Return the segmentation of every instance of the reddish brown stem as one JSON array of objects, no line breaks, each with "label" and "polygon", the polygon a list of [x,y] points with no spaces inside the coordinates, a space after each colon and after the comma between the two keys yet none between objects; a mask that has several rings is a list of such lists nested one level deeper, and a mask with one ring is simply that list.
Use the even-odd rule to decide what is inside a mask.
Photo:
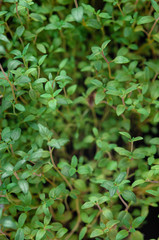
[{"label": "reddish brown stem", "polygon": [[14,171],[14,175],[19,182],[20,179],[17,173],[15,172]]},{"label": "reddish brown stem", "polygon": [[103,58],[107,64],[108,66],[108,70],[110,79],[114,79],[114,78],[111,74],[110,62],[108,60],[105,56],[103,51],[102,50],[101,54]]},{"label": "reddish brown stem", "polygon": [[16,12],[19,20],[21,24],[22,26],[23,24],[20,17],[18,10],[18,2],[16,2]]},{"label": "reddish brown stem", "polygon": [[148,38],[150,38],[152,32],[156,25],[159,20],[159,16],[155,21],[151,28],[150,32],[148,34]]},{"label": "reddish brown stem", "polygon": [[52,151],[51,147],[49,145],[49,149],[51,161],[53,165],[53,166],[55,169],[66,183],[72,192],[73,189],[71,185],[67,179],[60,171],[56,165],[53,158]]},{"label": "reddish brown stem", "polygon": [[78,8],[78,4],[77,0],[74,0],[74,1],[76,8]]},{"label": "reddish brown stem", "polygon": [[124,210],[128,211],[129,206],[127,204],[121,196],[118,190],[117,189],[117,193],[122,203],[125,205],[126,209]]},{"label": "reddish brown stem", "polygon": [[6,74],[5,73],[1,64],[0,63],[0,68],[5,78],[8,82],[11,88],[13,97],[16,104],[16,101],[17,103],[16,99],[13,85]]}]

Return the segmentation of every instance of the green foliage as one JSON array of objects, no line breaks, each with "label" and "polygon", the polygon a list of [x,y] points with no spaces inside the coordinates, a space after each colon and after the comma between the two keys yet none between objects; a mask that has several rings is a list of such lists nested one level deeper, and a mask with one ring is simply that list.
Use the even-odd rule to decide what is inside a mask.
[{"label": "green foliage", "polygon": [[158,50],[159,36],[158,32],[159,12],[159,5],[157,0],[142,0],[138,1],[130,0],[103,0],[98,1],[78,0],[35,1],[31,0],[5,0],[0,2],[0,135],[0,239],[13,239],[18,240],[29,239],[42,240],[53,239],[72,240],[93,239],[118,240],[122,239],[137,240],[144,240],[144,234],[140,228],[146,223],[149,212],[149,206],[157,208],[159,200],[159,139],[158,134],[159,112],[159,86],[158,79],[159,71]]}]

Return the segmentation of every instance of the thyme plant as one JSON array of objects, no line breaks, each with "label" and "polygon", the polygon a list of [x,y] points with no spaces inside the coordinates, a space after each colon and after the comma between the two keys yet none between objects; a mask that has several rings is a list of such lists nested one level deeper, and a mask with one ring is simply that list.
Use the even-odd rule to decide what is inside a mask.
[{"label": "thyme plant", "polygon": [[[21,240],[28,239],[43,240],[52,239],[75,240],[90,239],[119,240],[123,239],[134,240],[148,239],[143,230],[143,226],[148,226],[147,219],[151,208],[157,209],[159,198],[159,140],[158,133],[159,111],[159,84],[158,80],[159,68],[159,31],[159,5],[157,0],[74,0],[2,0],[0,4],[0,141],[0,207],[0,240],[12,239]],[[151,240],[157,237],[156,233],[150,229]]]}]

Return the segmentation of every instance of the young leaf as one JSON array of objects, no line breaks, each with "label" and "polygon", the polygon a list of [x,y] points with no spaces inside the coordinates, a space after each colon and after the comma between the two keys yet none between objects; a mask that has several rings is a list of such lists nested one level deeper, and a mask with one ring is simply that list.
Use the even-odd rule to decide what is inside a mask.
[{"label": "young leaf", "polygon": [[79,235],[79,240],[82,240],[84,237],[87,231],[87,227],[83,227],[80,232]]},{"label": "young leaf", "polygon": [[106,41],[102,44],[101,49],[104,50],[107,46],[111,40],[108,40]]},{"label": "young leaf", "polygon": [[137,22],[137,25],[144,24],[146,24],[154,21],[154,18],[151,16],[142,16],[142,18],[141,16]]},{"label": "young leaf", "polygon": [[77,8],[73,8],[71,12],[73,17],[74,17],[75,21],[80,22],[82,21],[83,15],[83,7],[81,6]]},{"label": "young leaf", "polygon": [[103,235],[103,230],[99,229],[96,229],[91,233],[90,238],[92,238],[97,237]]},{"label": "young leaf", "polygon": [[18,228],[18,229],[15,236],[15,240],[24,240],[24,230],[22,228]]},{"label": "young leaf", "polygon": [[113,61],[114,63],[119,64],[125,64],[129,62],[129,59],[123,56],[117,56]]},{"label": "young leaf", "polygon": [[115,180],[115,183],[120,184],[124,179],[127,173],[125,172],[121,172]]},{"label": "young leaf", "polygon": [[136,196],[132,191],[126,190],[122,193],[123,198],[127,201],[131,201],[136,202]]},{"label": "young leaf", "polygon": [[128,235],[128,231],[124,230],[121,230],[121,232],[120,230],[116,236],[116,240],[120,240],[126,238]]},{"label": "young leaf", "polygon": [[77,167],[78,161],[77,157],[74,155],[72,158],[71,162],[71,166],[75,168]]},{"label": "young leaf", "polygon": [[100,91],[96,93],[95,100],[95,104],[98,105],[105,97],[105,93],[102,91]]},{"label": "young leaf", "polygon": [[36,235],[36,240],[38,240],[42,239],[46,232],[47,231],[43,229],[39,229]]},{"label": "young leaf", "polygon": [[131,139],[131,135],[129,133],[125,132],[119,132],[120,134],[130,139]]},{"label": "young leaf", "polygon": [[141,216],[136,218],[135,218],[132,223],[132,227],[134,228],[138,228],[144,220],[146,218]]},{"label": "young leaf", "polygon": [[132,187],[134,187],[138,185],[143,184],[145,181],[143,179],[140,179],[136,180],[134,183],[133,181]]},{"label": "young leaf", "polygon": [[18,180],[18,184],[20,188],[24,194],[27,194],[29,190],[29,185],[27,181],[25,180]]},{"label": "young leaf", "polygon": [[118,105],[116,109],[117,116],[119,116],[124,112],[126,108],[125,105]]}]

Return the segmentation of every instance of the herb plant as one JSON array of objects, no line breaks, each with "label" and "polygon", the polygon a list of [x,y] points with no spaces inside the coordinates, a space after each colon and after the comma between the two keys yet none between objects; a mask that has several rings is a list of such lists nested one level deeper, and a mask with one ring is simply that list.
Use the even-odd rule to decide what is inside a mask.
[{"label": "herb plant", "polygon": [[[80,0],[2,0],[0,4],[0,119],[0,156],[1,160],[0,171],[0,239],[4,240],[9,239],[21,240],[26,239],[44,240],[51,239],[75,240],[90,239],[119,240],[123,239],[134,240],[148,239],[141,228],[146,224],[149,213],[150,207],[157,208],[159,200],[159,140],[158,133],[159,111],[159,84],[158,80],[159,70],[159,31],[159,5],[157,0],[100,0],[96,1]],[[150,228],[152,240],[156,236]]]}]

